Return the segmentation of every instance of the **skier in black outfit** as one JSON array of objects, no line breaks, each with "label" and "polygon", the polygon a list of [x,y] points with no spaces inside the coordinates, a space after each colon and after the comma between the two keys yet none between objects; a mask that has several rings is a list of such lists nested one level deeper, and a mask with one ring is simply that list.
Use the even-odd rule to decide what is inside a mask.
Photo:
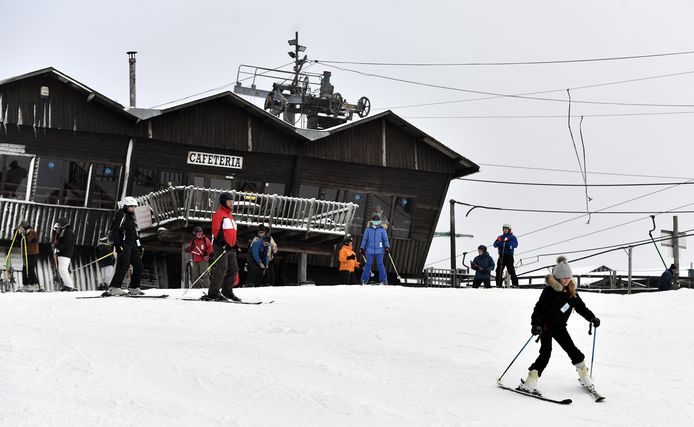
[{"label": "skier in black outfit", "polygon": [[111,227],[110,238],[113,242],[117,254],[116,269],[107,292],[110,296],[127,294],[121,287],[121,286],[131,264],[133,269],[129,287],[129,295],[142,295],[143,293],[140,287],[143,266],[141,258],[143,249],[139,239],[138,228],[135,217],[135,209],[137,206],[137,200],[133,197],[127,196],[122,201],[122,209],[116,214]]},{"label": "skier in black outfit", "polygon": [[539,356],[529,368],[529,373],[526,381],[519,386],[520,389],[533,393],[540,394],[537,385],[538,380],[550,359],[552,348],[552,338],[556,341],[568,355],[576,368],[580,380],[587,389],[593,387],[593,382],[589,375],[589,370],[584,361],[586,357],[574,344],[566,328],[568,319],[573,309],[597,328],[600,324],[600,320],[586,306],[578,294],[572,276],[571,268],[564,257],[559,257],[552,275],[546,276],[545,280],[547,284],[535,306],[531,319],[532,335],[540,335],[541,345]]},{"label": "skier in black outfit", "polygon": [[495,264],[491,256],[487,253],[487,246],[481,245],[478,248],[478,256],[474,258],[471,264],[471,268],[476,271],[472,286],[474,288],[479,288],[480,284],[483,283],[485,288],[491,288],[490,282],[491,272],[494,268]]}]

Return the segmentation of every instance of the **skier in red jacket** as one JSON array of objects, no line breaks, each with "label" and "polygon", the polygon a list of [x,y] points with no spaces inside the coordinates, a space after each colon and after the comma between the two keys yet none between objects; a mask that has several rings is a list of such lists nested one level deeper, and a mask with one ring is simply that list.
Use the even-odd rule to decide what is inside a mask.
[{"label": "skier in red jacket", "polygon": [[211,241],[205,236],[201,226],[196,226],[193,231],[193,237],[185,251],[192,254],[192,274],[191,279],[194,283],[200,276],[204,274],[201,280],[201,287],[209,287],[210,283],[209,277],[206,275],[209,265],[209,258],[213,250]]},{"label": "skier in red jacket", "polygon": [[213,300],[222,301],[228,299],[235,301],[241,301],[233,294],[233,286],[235,278],[238,273],[238,266],[236,256],[236,251],[238,247],[236,242],[237,226],[231,211],[233,204],[233,197],[230,192],[225,192],[220,195],[220,206],[212,218],[212,234],[213,252],[216,256],[213,261],[213,265],[211,271],[211,281],[208,294],[201,298],[205,300]]}]

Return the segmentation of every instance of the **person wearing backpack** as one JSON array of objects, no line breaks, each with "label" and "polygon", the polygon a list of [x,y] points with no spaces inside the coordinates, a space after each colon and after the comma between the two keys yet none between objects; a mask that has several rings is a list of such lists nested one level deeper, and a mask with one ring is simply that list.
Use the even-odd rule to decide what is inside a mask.
[{"label": "person wearing backpack", "polygon": [[[138,227],[135,217],[135,209],[139,203],[134,197],[126,196],[121,202],[122,208],[114,217],[109,234],[109,240],[112,241],[117,254],[116,268],[108,290],[106,293],[110,296],[118,296],[127,294],[132,295],[142,295],[143,293],[140,288],[143,266],[141,258],[143,249],[139,239]],[[121,288],[124,279],[129,269],[131,265],[133,269],[128,292]]]},{"label": "person wearing backpack", "polygon": [[196,226],[193,230],[193,237],[188,246],[184,249],[186,253],[191,253],[193,258],[192,269],[191,283],[195,282],[203,274],[205,276],[200,279],[201,287],[205,288],[209,288],[210,282],[209,275],[205,274],[208,270],[210,257],[213,251],[212,244],[209,239],[205,236],[201,226]]}]

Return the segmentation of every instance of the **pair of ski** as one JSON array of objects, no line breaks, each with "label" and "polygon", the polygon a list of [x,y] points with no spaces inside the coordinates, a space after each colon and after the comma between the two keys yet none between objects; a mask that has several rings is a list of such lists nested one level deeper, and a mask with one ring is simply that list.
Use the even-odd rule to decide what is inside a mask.
[{"label": "pair of ski", "polygon": [[[520,394],[531,397],[541,400],[545,401],[564,405],[572,403],[572,399],[565,399],[559,400],[545,397],[540,394],[530,392],[523,390],[519,388],[514,388],[504,385],[501,381],[497,381],[497,385],[501,388],[507,390]],[[595,402],[600,402],[606,398],[602,396],[595,390],[594,386],[588,387],[584,385],[579,381],[581,387],[589,393],[593,398]]]},{"label": "pair of ski", "polygon": [[258,301],[236,301],[229,299],[223,300],[217,301],[219,300],[207,300],[191,298],[181,298],[182,301],[194,301],[213,302],[230,303],[237,304],[256,305],[267,304],[271,304],[275,301],[273,300],[268,302]]},{"label": "pair of ski", "polygon": [[119,295],[111,295],[105,292],[105,293],[95,296],[84,296],[76,297],[76,299],[85,299],[108,298],[123,298],[152,299],[163,299],[168,297],[169,295],[163,294],[165,295],[131,295],[127,294]]}]

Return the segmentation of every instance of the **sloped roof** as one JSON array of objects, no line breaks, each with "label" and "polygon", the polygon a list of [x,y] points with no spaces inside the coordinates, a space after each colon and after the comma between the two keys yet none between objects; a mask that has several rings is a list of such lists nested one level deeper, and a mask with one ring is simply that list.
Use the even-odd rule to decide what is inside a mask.
[{"label": "sloped roof", "polygon": [[124,106],[111,99],[69,76],[52,67],[48,67],[2,80],[0,80],[0,85],[6,84],[46,74],[81,91],[86,94],[90,95],[94,95],[94,100],[98,102],[116,113],[136,121],[137,117],[126,110]]}]

